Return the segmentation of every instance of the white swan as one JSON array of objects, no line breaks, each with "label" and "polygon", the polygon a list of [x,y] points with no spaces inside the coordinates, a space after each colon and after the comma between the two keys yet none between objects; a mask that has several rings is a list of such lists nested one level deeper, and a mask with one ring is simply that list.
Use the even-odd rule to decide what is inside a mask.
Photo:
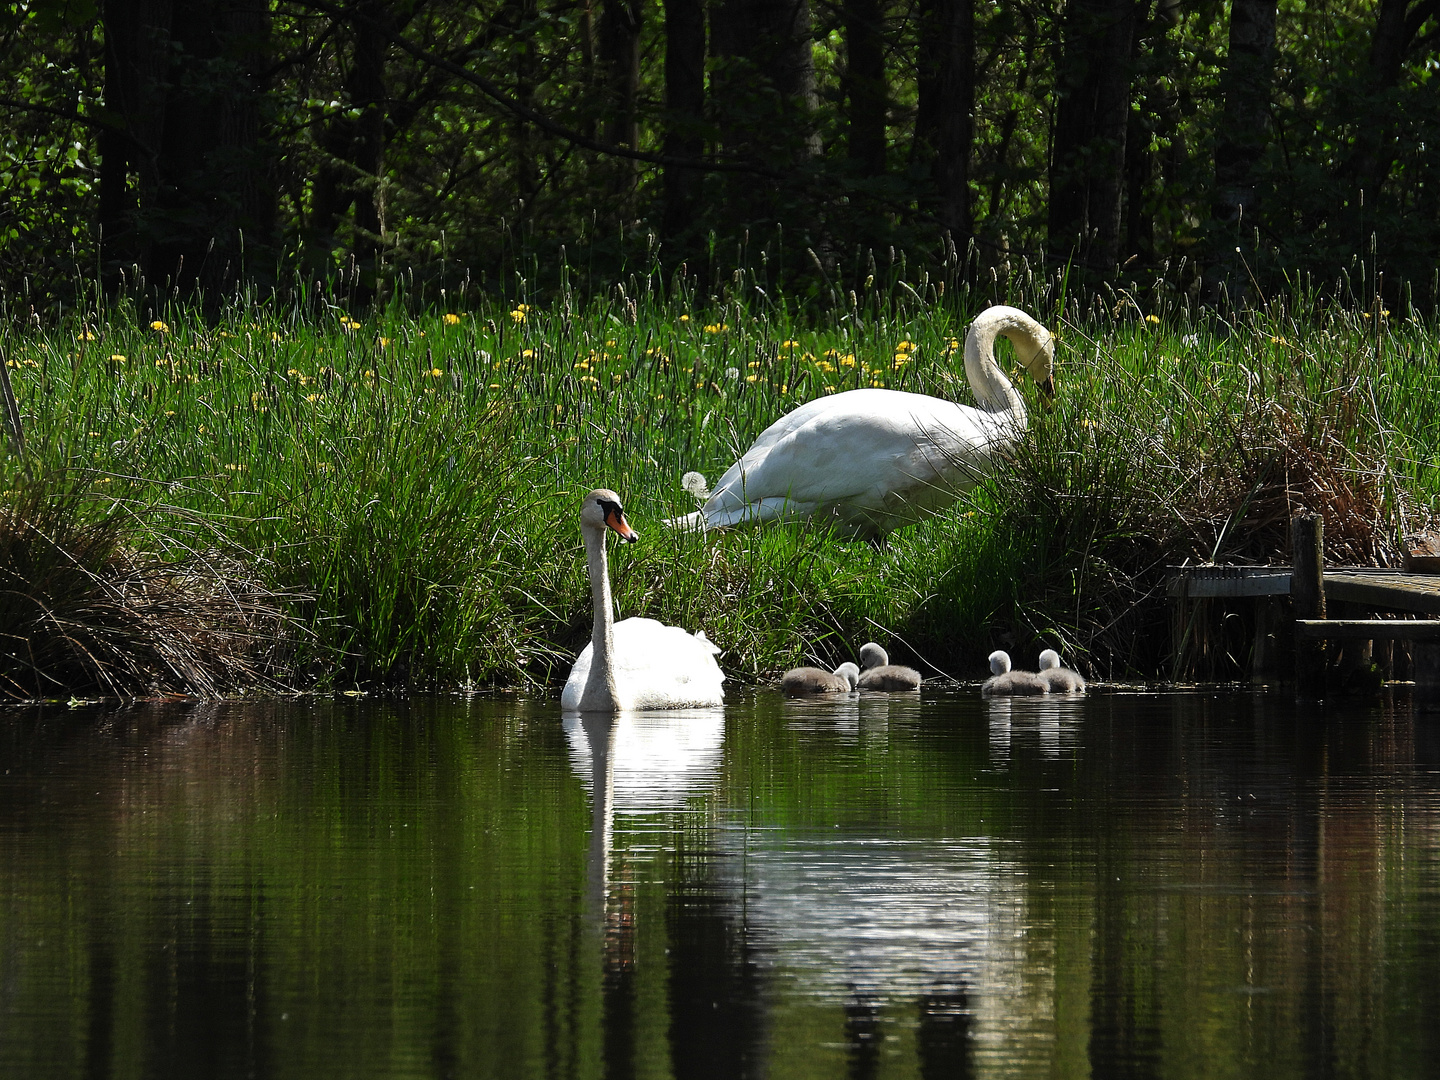
[{"label": "white swan", "polygon": [[1055,650],[1047,649],[1040,653],[1038,660],[1038,678],[1045,683],[1050,693],[1061,693],[1084,692],[1086,688],[1086,681],[1077,671],[1062,667],[1059,655]]},{"label": "white swan", "polygon": [[982,312],[969,327],[964,348],[965,372],[979,407],[961,405],[942,398],[883,389],[860,389],[812,400],[775,421],[727,471],[699,510],[667,522],[677,527],[706,528],[791,518],[833,523],[841,532],[873,540],[949,506],[1019,440],[1028,418],[1020,395],[993,358],[996,337],[1010,339],[1021,363],[1047,394],[1053,393],[1053,340],[1046,328],[1017,308],[997,305]]},{"label": "white swan", "polygon": [[640,537],[626,522],[619,495],[607,489],[598,489],[585,496],[580,516],[594,609],[593,639],[577,658],[562,692],[561,705],[564,710],[611,712],[634,709],[686,708],[719,705],[723,702],[723,675],[715,658],[720,650],[700,632],[693,634],[648,618],[629,618],[614,624],[605,542],[606,529],[612,529],[625,541],[635,543]]},{"label": "white swan", "polygon": [[989,655],[988,660],[992,675],[982,686],[982,696],[1031,696],[1048,694],[1048,687],[1034,672],[1011,670],[1011,660],[1006,652],[997,650]]},{"label": "white swan", "polygon": [[888,654],[878,643],[868,642],[860,648],[860,661],[861,673],[857,683],[860,689],[895,691],[917,690],[920,686],[922,679],[918,671],[908,666],[890,664]]},{"label": "white swan", "polygon": [[797,696],[824,693],[843,693],[855,690],[860,671],[854,663],[844,662],[832,673],[816,667],[798,667],[785,672],[781,680],[781,690],[789,696]]}]

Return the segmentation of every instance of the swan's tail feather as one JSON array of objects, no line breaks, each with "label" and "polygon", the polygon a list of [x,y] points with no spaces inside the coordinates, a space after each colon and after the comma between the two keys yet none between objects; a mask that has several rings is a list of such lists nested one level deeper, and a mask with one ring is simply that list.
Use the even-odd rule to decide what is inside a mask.
[{"label": "swan's tail feather", "polygon": [[809,518],[816,509],[813,505],[799,504],[785,497],[772,497],[722,508],[703,509],[681,517],[667,519],[666,524],[672,527],[697,531],[743,525],[753,525],[764,522]]},{"label": "swan's tail feather", "polygon": [[707,526],[705,515],[701,509],[688,514],[664,520],[664,524],[671,528],[689,531],[703,531]]}]

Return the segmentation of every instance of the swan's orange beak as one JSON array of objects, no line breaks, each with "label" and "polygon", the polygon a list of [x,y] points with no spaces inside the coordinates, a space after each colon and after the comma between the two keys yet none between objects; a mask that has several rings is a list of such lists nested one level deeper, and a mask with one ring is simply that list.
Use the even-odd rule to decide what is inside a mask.
[{"label": "swan's orange beak", "polygon": [[623,509],[617,506],[613,506],[607,510],[605,518],[606,525],[613,530],[626,542],[631,543],[637,542],[640,538],[639,534],[631,528],[625,518]]}]

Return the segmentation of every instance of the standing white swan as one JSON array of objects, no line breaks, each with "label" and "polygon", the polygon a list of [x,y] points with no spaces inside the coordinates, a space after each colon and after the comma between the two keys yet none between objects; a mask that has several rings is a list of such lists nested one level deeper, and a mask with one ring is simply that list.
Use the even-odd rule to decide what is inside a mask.
[{"label": "standing white swan", "polygon": [[568,711],[616,712],[625,710],[683,708],[722,705],[724,676],[714,658],[721,651],[700,632],[693,634],[648,618],[633,617],[614,624],[605,542],[606,529],[614,530],[625,542],[639,541],[639,535],[627,524],[619,495],[607,489],[598,489],[585,496],[580,515],[594,610],[592,641],[578,656],[562,692],[561,707]]},{"label": "standing white swan", "polygon": [[1053,393],[1053,339],[1047,329],[1020,309],[996,305],[978,315],[968,330],[964,348],[965,372],[979,407],[924,395],[876,388],[855,390],[810,401],[772,423],[722,477],[700,510],[667,522],[678,527],[709,528],[788,518],[825,521],[856,537],[874,539],[943,509],[974,484],[1025,432],[1028,417],[1021,396],[996,363],[993,349],[998,336],[1009,338],[1022,365],[1047,394]]}]

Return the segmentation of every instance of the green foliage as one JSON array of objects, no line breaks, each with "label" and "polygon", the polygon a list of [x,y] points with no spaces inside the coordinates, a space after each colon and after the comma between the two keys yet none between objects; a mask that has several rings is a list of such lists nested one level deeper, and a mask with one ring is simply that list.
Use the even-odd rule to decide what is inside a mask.
[{"label": "green foliage", "polygon": [[[632,280],[607,299],[495,306],[415,318],[400,301],[362,320],[311,298],[295,309],[247,300],[208,323],[196,309],[76,318],[60,330],[12,337],[6,351],[37,477],[66,477],[77,521],[112,506],[123,550],[164,562],[214,550],[242,563],[289,614],[283,649],[265,661],[294,685],[434,686],[554,683],[590,633],[589,596],[574,517],[581,495],[602,484],[621,491],[644,542],[614,553],[615,596],[621,615],[645,614],[710,634],[733,680],[764,681],[797,662],[839,663],[872,637],[954,676],[979,675],[991,647],[1055,645],[1096,672],[1160,672],[1166,660],[1164,568],[1188,561],[1267,563],[1287,559],[1288,519],[1299,507],[1322,511],[1333,556],[1366,563],[1393,558],[1401,530],[1440,515],[1440,426],[1432,407],[1440,382],[1429,324],[1376,313],[1319,310],[1305,296],[1234,322],[1188,315],[1158,290],[1149,316],[1136,296],[1065,318],[1062,286],[1020,276],[1011,295],[1058,331],[1058,401],[1047,407],[1019,380],[1032,408],[1029,434],[1010,462],[953,509],[873,547],[793,525],[696,537],[659,524],[694,507],[679,478],[692,469],[715,479],[766,425],[805,400],[859,386],[886,386],[971,400],[956,355],[969,315],[987,302],[971,292],[915,294],[881,277],[868,293],[820,320],[733,282],[736,299],[708,310],[667,294],[658,276]],[[14,489],[17,520],[37,516]]]},{"label": "green foliage", "polygon": [[[517,272],[533,291],[563,292],[553,252],[568,251],[572,288],[597,293],[656,256],[718,294],[737,267],[757,276],[767,291],[820,301],[864,286],[867,251],[899,252],[912,286],[946,266],[926,150],[915,139],[922,71],[930,48],[914,10],[885,6],[886,169],[863,176],[849,157],[844,7],[813,6],[814,101],[780,108],[755,77],[727,87],[726,72],[751,61],[719,53],[728,9],[712,9],[706,116],[686,121],[667,110],[665,13],[639,21],[633,107],[638,153],[665,154],[667,131],[693,134],[719,171],[702,171],[683,224],[666,223],[664,166],[598,152],[625,111],[592,11],[563,5],[278,3],[243,18],[223,5],[199,4],[219,29],[213,42],[145,24],[137,41],[174,32],[167,54],[135,62],[153,92],[143,105],[125,85],[103,90],[106,33],[123,38],[125,15],[78,2],[7,5],[0,29],[5,135],[0,140],[0,284],[46,309],[78,302],[75,268],[101,273],[110,292],[161,290],[178,269],[145,254],[187,252],[183,282],[310,282],[350,274],[361,300],[466,282],[512,295]],[[1237,225],[1215,221],[1213,161],[1228,43],[1225,4],[1141,9],[1132,56],[1122,266],[1107,280],[1131,288],[1157,274],[1206,299],[1277,291],[1294,272],[1313,273],[1325,291],[1385,294],[1393,307],[1435,305],[1437,102],[1435,12],[1411,3],[1405,37],[1383,64],[1375,5],[1281,5],[1268,148],[1257,166],[1256,201]],[[1006,275],[1011,259],[1046,252],[1052,129],[1063,7],[982,6],[976,10],[974,142],[968,161],[974,249],[960,252],[962,276]],[[193,138],[191,149],[155,144],[167,93],[182,107],[203,101],[217,124],[170,123],[174,139]],[[107,134],[112,166],[103,244],[100,182]],[[754,149],[760,173],[727,172]],[[365,35],[377,18],[387,28],[378,49]]]}]

